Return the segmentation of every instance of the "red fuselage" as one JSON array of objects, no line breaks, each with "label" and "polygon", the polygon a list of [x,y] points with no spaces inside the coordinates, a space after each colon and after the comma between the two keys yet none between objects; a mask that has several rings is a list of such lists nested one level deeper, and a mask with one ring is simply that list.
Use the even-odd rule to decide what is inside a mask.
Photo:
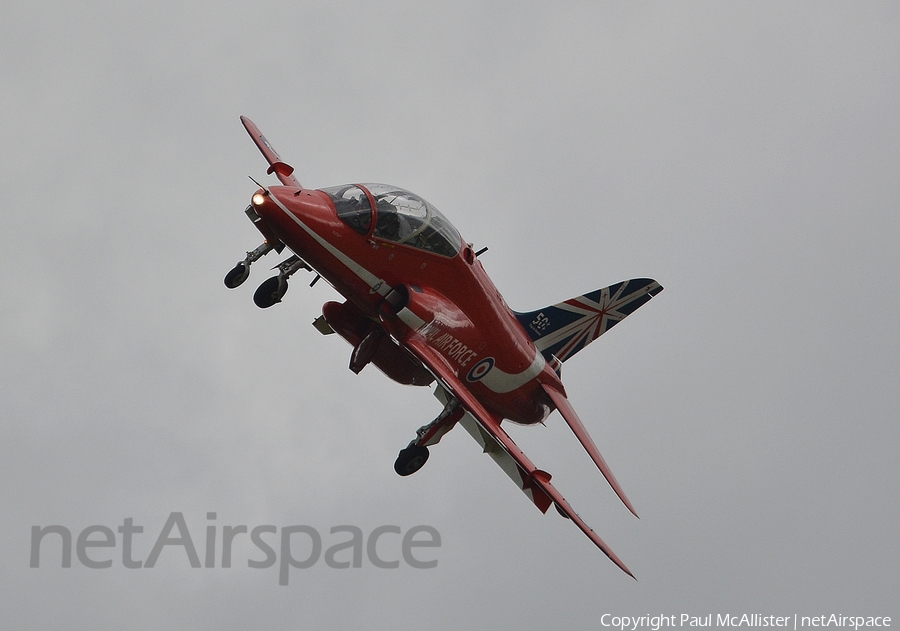
[{"label": "red fuselage", "polygon": [[[516,423],[531,424],[543,420],[553,407],[541,386],[541,382],[563,391],[560,380],[541,355],[484,270],[470,246],[461,241],[454,247],[455,253],[445,250],[441,253],[378,236],[379,200],[364,184],[354,187],[365,193],[372,217],[354,227],[338,215],[335,198],[324,191],[280,186],[260,190],[253,198],[252,207],[261,220],[255,223],[271,245],[282,242],[324,278],[370,321],[379,325],[398,342],[413,334],[425,338],[457,376],[470,384],[472,392],[491,411]],[[386,299],[398,288],[402,288],[403,304],[400,310],[392,310]]]}]

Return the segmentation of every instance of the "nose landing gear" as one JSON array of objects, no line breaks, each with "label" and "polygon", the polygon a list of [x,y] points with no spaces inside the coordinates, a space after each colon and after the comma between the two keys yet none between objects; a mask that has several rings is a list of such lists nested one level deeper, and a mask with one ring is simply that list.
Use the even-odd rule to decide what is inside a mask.
[{"label": "nose landing gear", "polygon": [[[255,304],[261,308],[268,308],[281,301],[288,288],[288,278],[300,269],[312,270],[306,262],[296,255],[293,255],[273,268],[278,270],[278,275],[268,279],[261,284],[256,291],[253,298]],[[247,254],[244,260],[237,263],[235,267],[226,274],[224,283],[229,289],[233,289],[244,283],[249,276],[251,264],[259,259],[273,249],[280,253],[284,246],[280,242],[276,247],[266,242]]]},{"label": "nose landing gear", "polygon": [[233,289],[241,285],[249,277],[250,269],[248,264],[242,261],[237,264],[225,277],[224,282],[229,289]]},{"label": "nose landing gear", "polygon": [[237,263],[235,267],[226,274],[224,284],[230,289],[235,289],[246,281],[250,273],[250,265],[276,247],[266,242],[247,254],[244,260]]}]

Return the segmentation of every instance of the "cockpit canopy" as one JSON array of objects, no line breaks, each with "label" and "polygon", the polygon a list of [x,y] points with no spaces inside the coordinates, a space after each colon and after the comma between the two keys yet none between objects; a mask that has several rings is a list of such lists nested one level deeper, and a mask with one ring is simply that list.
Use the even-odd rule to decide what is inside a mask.
[{"label": "cockpit canopy", "polygon": [[373,214],[367,190],[375,204],[375,225],[373,233],[375,237],[421,249],[449,257],[455,256],[460,251],[462,239],[457,230],[439,211],[421,197],[398,187],[382,184],[366,184],[362,185],[350,185],[321,189],[334,201],[338,217],[361,234],[368,234],[372,227]]}]

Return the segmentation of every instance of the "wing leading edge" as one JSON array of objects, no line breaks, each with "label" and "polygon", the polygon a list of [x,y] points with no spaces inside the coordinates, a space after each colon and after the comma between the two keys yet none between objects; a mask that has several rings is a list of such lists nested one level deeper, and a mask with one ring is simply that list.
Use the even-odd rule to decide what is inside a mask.
[{"label": "wing leading edge", "polygon": [[258,128],[249,118],[241,115],[241,121],[251,138],[267,161],[270,165],[267,171],[268,175],[274,172],[283,185],[301,188],[301,185],[293,174],[294,168],[283,162],[278,154]]},{"label": "wing leading edge", "polygon": [[484,449],[532,500],[541,511],[545,513],[551,504],[555,505],[560,514],[574,522],[609,559],[632,578],[633,574],[593,529],[584,522],[567,501],[550,482],[551,475],[537,468],[504,430],[500,426],[501,419],[487,410],[471,392],[439,354],[422,339],[413,334],[403,341],[407,346],[435,375],[446,390],[458,399],[467,412],[460,422]]}]

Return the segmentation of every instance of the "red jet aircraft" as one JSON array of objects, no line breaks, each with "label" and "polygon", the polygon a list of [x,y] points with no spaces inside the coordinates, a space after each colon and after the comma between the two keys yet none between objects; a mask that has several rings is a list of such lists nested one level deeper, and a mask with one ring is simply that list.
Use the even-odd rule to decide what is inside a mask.
[{"label": "red jet aircraft", "polygon": [[541,422],[556,408],[631,513],[635,512],[567,398],[560,376],[561,364],[664,289],[653,279],[632,279],[529,313],[512,312],[486,273],[471,246],[436,208],[410,191],[383,184],[352,184],[320,189],[304,188],[251,120],[241,116],[241,121],[283,186],[260,186],[245,212],[266,240],[225,276],[226,287],[235,288],[247,279],[251,264],[270,251],[288,248],[293,254],[276,267],[280,273],[262,283],[253,297],[262,309],[280,302],[288,286],[288,278],[302,267],[327,280],[346,300],[326,303],[313,325],[325,335],[336,332],[353,346],[349,367],[357,374],[370,362],[400,384],[427,386],[436,381],[435,395],[445,407],[435,420],[417,430],[416,436],[397,458],[394,470],[404,477],[424,466],[431,446],[456,424],[462,425],[543,513],[553,504],[561,515],[572,520],[615,564],[633,577],[631,572],[550,483],[551,475],[537,468],[500,426],[504,418],[525,426]]}]

